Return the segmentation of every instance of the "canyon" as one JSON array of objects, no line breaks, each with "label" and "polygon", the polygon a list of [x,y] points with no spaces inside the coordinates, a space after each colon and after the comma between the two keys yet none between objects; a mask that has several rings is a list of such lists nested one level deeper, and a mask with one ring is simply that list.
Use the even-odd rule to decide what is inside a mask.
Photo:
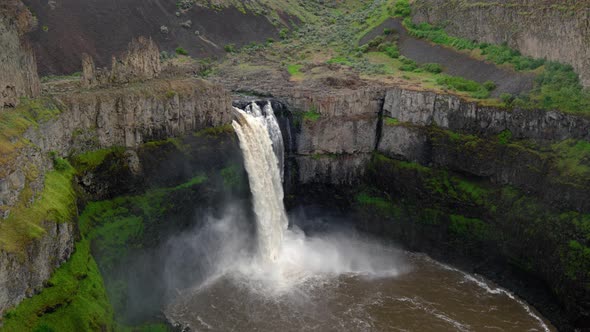
[{"label": "canyon", "polygon": [[[42,90],[32,49],[39,51],[38,30],[32,48],[24,34],[35,25],[35,19],[19,0],[0,6],[0,40],[9,47],[0,54],[3,69],[0,79],[2,111],[0,205],[0,312],[10,322],[10,312],[26,299],[33,300],[46,288],[51,290],[50,277],[86,244],[94,255],[104,254],[90,237],[93,228],[82,222],[86,205],[126,195],[140,195],[154,188],[174,188],[170,196],[173,215],[178,215],[178,225],[148,227],[142,243],[147,249],[160,239],[157,227],[189,227],[191,211],[177,203],[190,196],[199,208],[215,207],[223,194],[195,180],[202,173],[227,185],[220,171],[231,169],[244,181],[244,168],[232,124],[232,105],[242,108],[252,102],[271,103],[280,126],[285,150],[284,179],[286,207],[319,202],[357,218],[356,228],[473,273],[483,275],[533,305],[561,331],[590,329],[590,261],[587,224],[590,207],[590,118],[585,114],[484,104],[459,94],[389,81],[378,82],[328,63],[304,69],[323,74],[299,81],[267,64],[246,70],[237,61],[206,78],[193,75],[199,68],[160,61],[161,40],[140,37],[112,47],[90,55],[74,54],[57,69],[45,54],[39,60],[44,72],[70,72],[81,64],[82,76],[44,83]],[[535,37],[554,44],[552,39],[538,36],[509,39],[523,53],[572,63],[587,86],[584,54],[548,54],[540,51],[556,47],[538,47]],[[67,183],[66,196],[56,195],[65,208],[25,214],[53,196],[54,180],[62,175]],[[415,21],[437,22],[447,8],[417,0]],[[448,32],[498,44],[506,39],[489,30],[473,36],[451,24]],[[564,35],[572,36],[570,50],[586,50],[585,30],[575,33],[564,23]],[[457,13],[481,21],[485,6],[467,6]],[[251,198],[244,183],[235,192],[245,202]],[[64,304],[48,304],[40,316],[59,309]],[[264,30],[270,26],[259,22],[253,28]],[[184,188],[182,183],[193,179],[197,184]]]}]

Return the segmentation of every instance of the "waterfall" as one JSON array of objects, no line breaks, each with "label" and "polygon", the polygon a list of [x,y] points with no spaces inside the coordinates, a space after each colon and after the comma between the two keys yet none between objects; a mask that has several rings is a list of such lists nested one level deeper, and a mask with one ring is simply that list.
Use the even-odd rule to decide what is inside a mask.
[{"label": "waterfall", "polygon": [[282,136],[270,102],[262,109],[254,102],[243,110],[234,107],[236,119],[231,123],[238,136],[245,163],[245,167],[248,174],[257,224],[258,253],[262,259],[272,262],[276,261],[279,256],[283,239],[284,233],[288,226],[288,221],[283,202],[282,170],[284,150]]}]

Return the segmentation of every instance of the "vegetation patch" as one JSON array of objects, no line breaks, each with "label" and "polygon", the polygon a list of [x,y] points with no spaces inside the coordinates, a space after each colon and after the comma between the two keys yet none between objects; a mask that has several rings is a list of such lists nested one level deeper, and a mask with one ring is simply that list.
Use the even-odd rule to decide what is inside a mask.
[{"label": "vegetation patch", "polygon": [[238,165],[234,164],[229,166],[222,169],[220,173],[223,179],[224,187],[231,190],[237,190],[243,188],[245,184],[243,173],[243,169]]},{"label": "vegetation patch", "polygon": [[385,215],[392,216],[399,215],[399,209],[393,204],[391,200],[380,196],[374,195],[368,192],[362,192],[357,194],[355,198],[356,202],[361,206],[365,208],[369,208],[377,210],[380,213]]},{"label": "vegetation patch", "polygon": [[102,278],[97,265],[90,252],[90,240],[83,239],[76,244],[76,250],[67,262],[60,267],[47,282],[44,290],[31,298],[26,299],[16,308],[5,313],[3,331],[11,332],[30,331],[56,332],[63,331],[111,331],[113,327],[113,310],[107,298]]},{"label": "vegetation patch", "polygon": [[[415,24],[408,18],[404,20],[404,25],[412,36],[429,40],[435,43],[452,47],[458,50],[468,50],[477,52],[488,61],[501,65],[506,64],[510,65],[517,71],[530,71],[539,69],[541,71],[535,82],[535,88],[530,93],[518,96],[504,96],[500,98],[509,106],[523,108],[558,109],[566,112],[590,114],[590,91],[581,85],[579,77],[574,71],[572,66],[521,55],[518,51],[510,48],[505,44],[497,45],[476,42],[448,35],[442,28],[433,26],[427,23]],[[488,91],[494,90],[490,85],[485,85]],[[478,93],[474,98],[482,98],[483,94]]]},{"label": "vegetation patch", "polygon": [[455,234],[464,237],[477,240],[484,240],[488,238],[490,232],[488,228],[489,226],[483,221],[479,219],[473,218],[469,218],[459,215],[451,215],[450,218],[449,230]]},{"label": "vegetation patch", "polygon": [[180,55],[187,56],[189,55],[188,50],[187,52],[184,48],[180,47],[177,47],[175,50],[176,54]]},{"label": "vegetation patch", "polygon": [[590,180],[590,142],[584,141],[566,140],[551,146],[556,155],[555,164],[561,175],[571,179],[575,179],[581,183]]},{"label": "vegetation patch", "polygon": [[[161,324],[149,324],[138,327],[128,327],[114,321],[114,313],[124,308],[125,284],[117,281],[110,275],[104,277],[108,284],[106,288],[101,271],[110,271],[126,257],[128,251],[139,246],[146,227],[162,219],[165,213],[174,207],[169,198],[172,193],[190,189],[207,181],[207,176],[199,175],[176,187],[151,190],[141,196],[129,196],[119,197],[112,200],[89,203],[79,219],[79,227],[82,238],[76,245],[76,250],[67,262],[57,269],[41,293],[23,301],[18,307],[5,313],[3,331],[82,331],[169,331],[168,327]],[[73,170],[70,166],[69,172],[73,175]]]},{"label": "vegetation patch", "polygon": [[80,174],[90,170],[94,169],[103,163],[106,157],[112,154],[120,154],[125,151],[125,147],[113,147],[111,148],[101,149],[95,150],[74,156],[72,159],[72,164]]},{"label": "vegetation patch", "polygon": [[194,133],[195,136],[200,137],[218,137],[222,135],[230,134],[234,133],[234,130],[231,124],[226,125],[214,127],[210,127]]},{"label": "vegetation patch", "polygon": [[385,117],[384,120],[385,124],[388,126],[396,126],[400,124],[400,121],[396,118],[389,117]]},{"label": "vegetation patch", "polygon": [[311,122],[316,122],[321,118],[321,114],[317,111],[317,107],[313,106],[309,109],[309,110],[303,113],[303,117],[304,121]]},{"label": "vegetation patch", "polygon": [[490,93],[488,89],[481,84],[477,82],[460,77],[454,76],[444,75],[440,75],[436,80],[437,84],[456,91],[468,92],[472,97],[480,99],[484,99],[489,97]]},{"label": "vegetation patch", "polygon": [[32,239],[39,238],[45,234],[44,222],[53,222],[58,223],[71,222],[76,212],[76,196],[73,188],[72,181],[75,172],[73,167],[64,161],[63,169],[51,171],[45,174],[44,188],[40,196],[31,205],[29,202],[33,197],[33,193],[26,183],[26,188],[21,191],[18,204],[11,208],[9,217],[4,220],[0,223],[0,248],[9,252],[23,253],[24,249]]}]

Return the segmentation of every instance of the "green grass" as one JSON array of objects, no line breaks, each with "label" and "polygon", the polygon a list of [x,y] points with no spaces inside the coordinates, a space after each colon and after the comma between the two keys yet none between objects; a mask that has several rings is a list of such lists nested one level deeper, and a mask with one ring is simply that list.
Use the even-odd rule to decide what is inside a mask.
[{"label": "green grass", "polygon": [[195,133],[194,132],[194,136],[199,137],[211,137],[216,138],[220,136],[234,133],[234,130],[231,124],[226,124],[226,125],[214,127],[210,127],[199,131]]},{"label": "green grass", "polygon": [[400,122],[397,118],[386,117],[385,116],[384,121],[387,126],[397,126]]},{"label": "green grass", "polygon": [[421,65],[421,69],[422,68],[426,71],[435,74],[441,73],[443,70],[442,66],[440,64],[434,63],[426,63]]},{"label": "green grass", "polygon": [[371,208],[375,209],[380,213],[391,216],[392,215],[397,215],[399,212],[397,208],[390,200],[383,197],[372,195],[367,192],[362,192],[357,194],[355,198],[357,203],[361,205],[362,207],[367,208]]},{"label": "green grass", "polygon": [[565,253],[562,253],[562,259],[564,262],[566,274],[571,280],[576,280],[580,278],[586,280],[590,277],[590,247],[586,246],[575,240],[569,241],[567,249],[564,249]]},{"label": "green grass", "polygon": [[175,53],[179,55],[189,56],[187,55],[189,55],[188,50],[187,52],[184,48],[180,47],[178,47],[175,49]]},{"label": "green grass", "polygon": [[106,157],[114,153],[123,153],[125,149],[124,147],[113,147],[110,148],[95,150],[81,154],[72,157],[72,163],[76,170],[81,173],[90,170],[94,169],[103,163]]},{"label": "green grass", "polygon": [[564,177],[576,180],[585,181],[590,180],[590,142],[584,141],[566,140],[552,145],[552,149],[556,155],[555,162],[556,167]]},{"label": "green grass", "polygon": [[409,0],[397,0],[394,7],[393,15],[397,17],[409,17],[411,13],[411,9],[410,5]]},{"label": "green grass", "polygon": [[[79,227],[82,238],[76,245],[76,249],[68,261],[55,271],[42,292],[24,301],[15,308],[5,313],[3,331],[15,332],[26,331],[112,331],[168,331],[167,326],[160,324],[149,324],[138,327],[130,327],[119,325],[114,321],[114,311],[122,308],[126,285],[115,282],[112,275],[105,275],[104,282],[98,266],[104,271],[109,271],[123,259],[128,251],[137,247],[146,226],[161,219],[174,206],[168,201],[171,193],[181,190],[186,190],[207,180],[206,176],[196,176],[185,183],[173,188],[154,189],[142,195],[119,197],[112,200],[89,203],[79,218]],[[50,173],[48,179],[52,185]],[[111,280],[110,286],[105,282]],[[73,173],[71,166],[68,172]],[[90,252],[91,244],[94,251]]]},{"label": "green grass", "polygon": [[16,151],[29,143],[21,136],[28,128],[35,128],[44,123],[57,117],[62,112],[53,100],[45,98],[39,98],[37,99],[21,99],[19,106],[8,111],[0,112],[0,163],[5,163],[16,157]]},{"label": "green grass", "polygon": [[[404,25],[412,36],[429,40],[435,43],[452,47],[458,50],[478,51],[484,59],[499,65],[509,65],[519,71],[530,71],[539,69],[541,73],[537,77],[533,91],[513,98],[506,97],[502,98],[507,105],[520,108],[558,109],[566,112],[584,114],[590,114],[590,89],[584,89],[580,82],[579,77],[570,65],[533,58],[521,55],[518,51],[510,48],[506,45],[498,45],[483,43],[479,43],[456,37],[450,36],[441,28],[432,26],[426,23],[415,25],[409,18],[404,20]],[[478,93],[473,97],[480,98],[486,94]],[[488,86],[489,91],[494,90]]]},{"label": "green grass", "polygon": [[498,143],[504,145],[509,144],[512,139],[512,132],[509,130],[505,130],[498,134]]},{"label": "green grass", "polygon": [[300,79],[303,77],[303,73],[301,71],[302,65],[294,64],[290,64],[288,65],[287,66],[287,70],[290,75],[292,79]]},{"label": "green grass", "polygon": [[199,175],[199,176],[194,177],[187,182],[184,183],[174,188],[176,190],[189,189],[197,185],[199,185],[203,183],[208,180],[207,176],[203,175]]},{"label": "green grass", "polygon": [[314,109],[308,111],[303,113],[303,118],[305,121],[312,122],[316,122],[321,118],[321,114]]},{"label": "green grass", "polygon": [[464,92],[468,92],[472,97],[480,99],[484,99],[489,97],[490,93],[488,89],[481,84],[477,82],[460,77],[445,75],[441,75],[436,78],[436,83],[449,89]]},{"label": "green grass", "polygon": [[28,187],[28,182],[19,197],[19,202],[11,208],[9,217],[4,220],[0,223],[0,248],[8,252],[15,252],[21,254],[28,243],[33,239],[38,238],[44,235],[46,231],[42,225],[43,222],[53,222],[62,223],[71,221],[76,212],[76,196],[72,185],[72,181],[75,171],[73,167],[66,163],[66,168],[60,171],[50,171],[45,174],[44,188],[40,196],[35,202],[29,205],[29,201],[32,197],[32,192]]},{"label": "green grass", "polygon": [[459,215],[450,215],[450,219],[449,230],[453,233],[460,236],[471,239],[479,240],[479,241],[487,239],[489,235],[490,231],[489,226],[483,221],[479,219],[473,218],[469,218]]},{"label": "green grass", "polygon": [[339,64],[343,65],[350,66],[352,62],[348,57],[344,56],[336,56],[327,61],[328,64]]},{"label": "green grass", "polygon": [[110,331],[113,327],[113,312],[107,298],[102,278],[95,261],[90,253],[90,244],[88,239],[83,239],[76,244],[76,250],[67,262],[60,267],[47,282],[47,287],[40,293],[30,298],[26,299],[16,308],[5,313],[3,331],[9,332],[34,331],[51,331],[55,332],[66,331]]}]

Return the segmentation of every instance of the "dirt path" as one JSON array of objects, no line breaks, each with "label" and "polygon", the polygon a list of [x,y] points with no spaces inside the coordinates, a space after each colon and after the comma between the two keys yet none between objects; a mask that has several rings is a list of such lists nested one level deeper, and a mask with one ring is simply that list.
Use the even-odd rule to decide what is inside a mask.
[{"label": "dirt path", "polygon": [[503,68],[491,63],[478,60],[471,57],[466,54],[410,36],[402,23],[400,19],[389,19],[370,32],[361,39],[361,45],[366,43],[382,33],[385,28],[395,29],[399,35],[399,39],[398,44],[401,54],[415,61],[420,64],[425,63],[437,63],[442,65],[446,74],[463,77],[481,83],[490,80],[496,83],[497,87],[491,94],[496,97],[503,93],[519,94],[532,90],[535,75],[526,73],[520,73],[507,68]]}]

